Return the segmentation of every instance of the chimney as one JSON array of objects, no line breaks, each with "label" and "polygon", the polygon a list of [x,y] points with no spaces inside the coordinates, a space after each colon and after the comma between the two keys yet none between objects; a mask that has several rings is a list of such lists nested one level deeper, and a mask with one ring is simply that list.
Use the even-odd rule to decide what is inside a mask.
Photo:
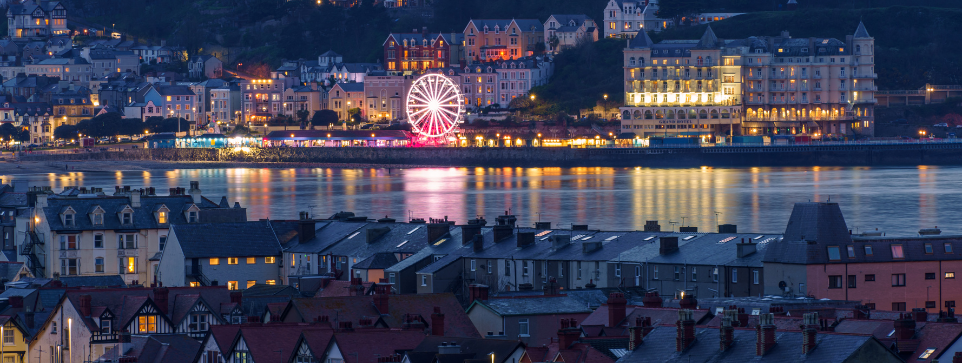
[{"label": "chimney", "polygon": [[646,221],[646,223],[644,227],[644,231],[647,232],[660,232],[660,226],[657,221]]},{"label": "chimney", "polygon": [[962,363],[962,352],[955,352],[955,353],[952,359],[952,363]]},{"label": "chimney", "polygon": [[187,193],[192,196],[193,200],[193,203],[198,204],[202,202],[201,196],[202,197],[201,191],[199,188],[199,181],[190,181],[190,189]]},{"label": "chimney", "polygon": [[450,224],[446,222],[437,221],[440,223],[431,223],[427,224],[427,243],[432,244],[437,241],[445,235],[449,233]]},{"label": "chimney", "polygon": [[926,309],[922,308],[914,308],[912,309],[912,313],[913,319],[917,322],[926,322],[927,320],[927,314]]},{"label": "chimney", "polygon": [[507,212],[506,210],[504,215],[498,216],[496,218],[496,225],[505,225],[513,228],[514,227],[517,220],[517,218],[513,215],[508,214],[508,210]]},{"label": "chimney", "polygon": [[751,239],[746,243],[736,243],[737,249],[737,258],[742,258],[750,255],[756,252],[756,243],[753,243]]},{"label": "chimney", "polygon": [[739,325],[743,327],[747,327],[748,325],[749,318],[749,314],[745,312],[745,308],[737,308],[737,320],[739,321]]},{"label": "chimney", "polygon": [[431,323],[432,335],[439,336],[444,336],[445,325],[444,324],[445,315],[441,312],[441,308],[437,306],[434,307],[434,312],[431,316]]},{"label": "chimney", "polygon": [[380,314],[387,314],[389,311],[389,296],[391,292],[391,285],[377,285],[376,290],[375,288],[374,303],[376,308]]},{"label": "chimney", "polygon": [[854,309],[853,310],[853,318],[857,320],[861,320],[868,319],[869,317],[870,311],[867,305],[856,305]]},{"label": "chimney", "polygon": [[805,313],[803,316],[803,322],[802,331],[803,345],[802,350],[803,354],[807,354],[815,348],[818,328],[818,313]]},{"label": "chimney", "polygon": [[627,301],[623,293],[617,292],[612,292],[607,300],[608,314],[608,327],[618,327],[621,322],[626,318],[626,309]]},{"label": "chimney", "polygon": [[695,336],[693,314],[691,310],[686,309],[682,309],[678,311],[679,318],[676,322],[676,352],[683,352],[694,342]]},{"label": "chimney", "polygon": [[535,232],[519,232],[517,235],[517,247],[522,248],[535,244]]},{"label": "chimney", "polygon": [[168,302],[169,292],[168,288],[165,287],[153,288],[153,300],[162,314],[168,314]]},{"label": "chimney", "polygon": [[377,241],[381,237],[385,235],[390,232],[390,228],[386,227],[381,227],[377,228],[368,228],[365,233],[365,238],[367,243],[373,243]]},{"label": "chimney", "polygon": [[141,197],[142,197],[141,193],[132,193],[130,196],[130,203],[132,208],[140,208],[141,206]]},{"label": "chimney", "polygon": [[488,294],[489,288],[487,285],[479,284],[469,284],[470,301],[472,302],[480,300],[483,301],[488,300]]},{"label": "chimney", "polygon": [[46,193],[40,193],[36,195],[36,207],[39,208],[45,208],[48,206],[47,199],[48,197]]},{"label": "chimney", "polygon": [[558,332],[559,349],[567,349],[579,339],[582,331],[577,327],[577,323],[575,319],[569,319],[561,318],[561,328]]},{"label": "chimney", "polygon": [[551,229],[551,222],[536,222],[535,225],[535,229],[547,230]]},{"label": "chimney", "polygon": [[315,237],[315,224],[314,220],[309,217],[309,212],[303,211],[299,213],[299,218],[297,227],[298,231],[298,238],[301,244],[305,243],[309,241]]},{"label": "chimney", "polygon": [[663,299],[659,295],[657,292],[646,292],[642,300],[644,307],[649,308],[661,308],[663,303]]},{"label": "chimney", "polygon": [[235,304],[240,305],[242,304],[242,300],[243,294],[241,291],[231,291],[230,294],[230,301]]},{"label": "chimney", "polygon": [[466,245],[472,241],[474,236],[481,234],[481,224],[469,224],[461,226],[462,241],[462,245]]},{"label": "chimney", "polygon": [[[80,312],[83,317],[91,317],[91,302],[92,296],[88,294],[83,294],[79,296],[78,303]],[[22,296],[20,299],[20,303],[22,306]],[[12,300],[10,305],[13,305]]]},{"label": "chimney", "polygon": [[574,223],[571,227],[571,230],[586,231],[588,230],[588,225],[574,225]]},{"label": "chimney", "polygon": [[[545,295],[558,295],[560,292],[560,287],[558,283],[556,278],[552,277],[548,281],[543,287],[544,292],[542,293]],[[542,262],[547,264],[547,261]]]},{"label": "chimney", "polygon": [[478,252],[483,250],[483,239],[482,235],[478,234],[479,235],[474,235],[472,243],[473,245],[472,247],[475,252]]},{"label": "chimney", "polygon": [[508,225],[501,224],[493,226],[493,239],[495,243],[501,242],[503,240],[509,237],[513,234],[513,227]]},{"label": "chimney", "polygon": [[[731,224],[721,224],[723,225],[718,225],[718,233],[732,234],[736,234],[737,232],[737,225]],[[811,48],[814,49],[814,46]]]},{"label": "chimney", "polygon": [[697,308],[697,301],[692,294],[688,294],[682,293],[682,297],[679,301],[679,307],[682,309],[687,309],[692,310]]},{"label": "chimney", "polygon": [[730,316],[726,316],[721,319],[720,334],[720,350],[723,352],[729,349],[733,342],[733,331],[732,320]]},{"label": "chimney", "polygon": [[[21,296],[10,296],[8,300],[11,308],[23,308],[23,297]],[[84,316],[89,316],[89,314],[88,314]],[[89,300],[88,303],[89,305]]]},{"label": "chimney", "polygon": [[775,344],[775,334],[774,315],[770,313],[759,314],[759,324],[755,327],[756,331],[756,356],[764,356]]},{"label": "chimney", "polygon": [[911,314],[900,314],[900,318],[894,322],[895,334],[893,335],[895,339],[902,340],[906,340],[911,339],[915,336],[916,321]]},{"label": "chimney", "polygon": [[672,237],[662,236],[664,237],[659,237],[659,241],[660,245],[659,254],[663,255],[678,251],[678,237]]},{"label": "chimney", "polygon": [[571,235],[553,235],[550,240],[552,241],[552,249],[559,249],[565,247],[569,245],[571,241]]},{"label": "chimney", "polygon": [[628,350],[632,351],[636,348],[642,343],[644,335],[643,327],[642,325],[644,322],[643,318],[639,317],[635,319],[636,321],[634,326],[629,327],[629,335]]}]

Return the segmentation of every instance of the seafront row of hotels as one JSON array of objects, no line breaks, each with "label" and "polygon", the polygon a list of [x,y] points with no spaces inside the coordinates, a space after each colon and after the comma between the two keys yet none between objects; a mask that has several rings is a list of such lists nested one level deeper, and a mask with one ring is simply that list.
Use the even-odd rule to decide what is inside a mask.
[{"label": "seafront row of hotels", "polygon": [[223,197],[204,195],[198,181],[186,188],[154,189],[71,187],[56,191],[47,187],[0,184],[0,219],[4,284],[0,299],[5,361],[98,362],[264,362],[569,362],[728,361],[732,359],[862,362],[947,361],[962,356],[962,328],[954,314],[962,291],[955,274],[962,271],[962,237],[941,235],[939,229],[925,229],[912,236],[887,236],[880,232],[853,234],[836,202],[796,203],[783,233],[751,233],[735,225],[663,227],[663,221],[647,221],[642,231],[600,231],[582,223],[555,229],[549,221],[531,223],[508,214],[455,222],[446,218],[371,218],[344,211],[322,216],[302,213],[248,221],[246,208]]}]

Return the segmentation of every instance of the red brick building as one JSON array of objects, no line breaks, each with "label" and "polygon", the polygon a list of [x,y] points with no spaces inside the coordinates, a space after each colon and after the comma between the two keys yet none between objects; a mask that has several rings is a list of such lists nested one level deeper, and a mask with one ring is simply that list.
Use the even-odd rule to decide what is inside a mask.
[{"label": "red brick building", "polygon": [[430,33],[424,28],[422,32],[404,33],[390,33],[383,44],[384,52],[384,69],[390,72],[398,72],[409,74],[429,69],[447,67],[453,64],[462,66],[463,58],[463,34],[457,33]]}]

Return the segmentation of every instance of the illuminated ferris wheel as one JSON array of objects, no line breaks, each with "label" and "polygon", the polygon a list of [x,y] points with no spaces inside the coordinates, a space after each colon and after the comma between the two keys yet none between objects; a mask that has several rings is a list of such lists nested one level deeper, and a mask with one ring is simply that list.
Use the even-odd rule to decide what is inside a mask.
[{"label": "illuminated ferris wheel", "polygon": [[457,126],[462,120],[464,99],[459,86],[449,78],[442,74],[436,73],[430,73],[422,76],[413,82],[407,96],[406,110],[408,121],[411,125],[414,133],[426,138],[434,139],[445,138],[453,135]]}]

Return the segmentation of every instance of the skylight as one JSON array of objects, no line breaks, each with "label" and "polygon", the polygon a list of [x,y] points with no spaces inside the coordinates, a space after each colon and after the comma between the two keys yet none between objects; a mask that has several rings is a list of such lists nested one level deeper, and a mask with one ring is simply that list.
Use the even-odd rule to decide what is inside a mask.
[{"label": "skylight", "polygon": [[582,237],[582,241],[586,241],[591,239],[592,237],[593,236],[588,236],[583,238]]},{"label": "skylight", "polygon": [[936,349],[937,348],[927,348],[919,357],[919,359],[927,359],[933,354]]},{"label": "skylight", "polygon": [[650,236],[646,238],[645,237],[644,241],[649,241],[655,238],[655,236]]},{"label": "skylight", "polygon": [[578,235],[572,238],[573,240],[577,240],[585,236],[586,235],[580,234],[582,235]]},{"label": "skylight", "polygon": [[443,243],[448,239],[446,238],[444,238],[438,241],[439,242],[434,243],[434,246],[437,246]]},{"label": "skylight", "polygon": [[693,238],[695,238],[695,236],[693,235],[689,235],[691,236],[688,236],[682,239],[685,241],[689,240]]},{"label": "skylight", "polygon": [[536,237],[541,237],[551,233],[553,231],[549,230],[545,230],[547,231],[538,232],[540,233],[536,234]]},{"label": "skylight", "polygon": [[361,232],[356,232],[352,234],[347,238],[350,239],[351,239],[358,235]]},{"label": "skylight", "polygon": [[422,227],[420,226],[419,226],[406,233],[409,235],[413,233]]},{"label": "skylight", "polygon": [[404,241],[397,245],[396,247],[399,248],[403,246],[404,245],[409,242],[408,240],[404,240]]},{"label": "skylight", "polygon": [[726,243],[730,241],[735,239],[736,238],[735,236],[731,236],[721,240],[718,242],[716,243],[721,244]]},{"label": "skylight", "polygon": [[605,241],[610,241],[618,238],[618,236],[613,236],[606,238]]},{"label": "skylight", "polygon": [[756,236],[754,239],[754,240],[758,240],[764,237],[764,235],[758,235],[760,236]]}]

